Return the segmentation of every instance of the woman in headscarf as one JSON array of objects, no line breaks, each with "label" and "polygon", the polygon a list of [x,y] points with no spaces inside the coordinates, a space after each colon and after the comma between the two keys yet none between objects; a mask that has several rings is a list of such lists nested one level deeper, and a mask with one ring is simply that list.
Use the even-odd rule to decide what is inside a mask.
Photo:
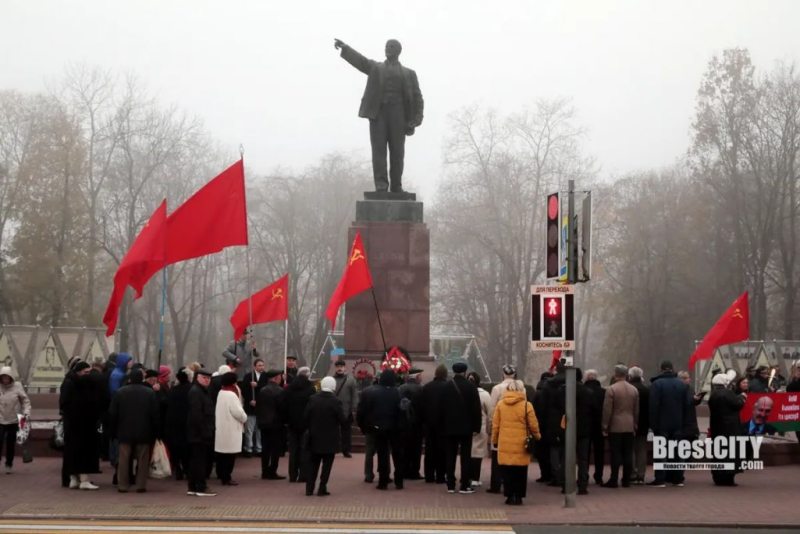
[{"label": "woman in headscarf", "polygon": [[[712,378],[711,394],[708,401],[709,413],[709,429],[712,437],[721,436],[735,436],[741,433],[741,427],[739,419],[739,414],[745,403],[747,393],[737,394],[730,388],[731,382],[736,375],[735,371],[730,370],[726,373],[719,373]],[[712,470],[712,479],[716,485],[725,486],[736,486],[735,480],[736,470]]]},{"label": "woman in headscarf", "polygon": [[70,384],[62,391],[60,402],[64,425],[64,473],[69,476],[69,489],[95,490],[99,488],[89,480],[89,474],[100,473],[98,452],[99,442],[98,424],[101,414],[101,402],[104,392],[99,390],[98,382],[90,375],[91,366],[82,360],[73,365],[66,381]]},{"label": "woman in headscarf", "polygon": [[236,455],[242,451],[242,436],[247,416],[242,406],[241,394],[237,385],[237,375],[232,372],[227,372],[221,376],[221,387],[217,399],[215,413],[215,439],[216,467],[217,475],[223,484],[232,486],[239,485],[232,478]]},{"label": "woman in headscarf", "polygon": [[[21,384],[14,380],[11,367],[5,366],[0,369],[0,457],[5,449],[5,469],[7,474],[11,474],[13,467],[13,462],[15,454],[16,436],[21,424],[24,428],[30,415],[31,403]],[[18,415],[23,415],[20,421]]]}]

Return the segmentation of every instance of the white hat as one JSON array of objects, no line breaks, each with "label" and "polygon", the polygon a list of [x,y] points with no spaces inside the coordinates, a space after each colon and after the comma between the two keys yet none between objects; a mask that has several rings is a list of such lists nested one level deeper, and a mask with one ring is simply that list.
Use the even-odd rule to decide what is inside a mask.
[{"label": "white hat", "polygon": [[227,365],[223,364],[218,368],[217,375],[223,375],[227,373],[231,372],[231,368]]},{"label": "white hat", "polygon": [[336,381],[332,376],[327,376],[322,379],[320,386],[323,391],[334,392],[336,385]]},{"label": "white hat", "polygon": [[2,366],[4,367],[0,367],[0,377],[3,376],[8,376],[13,379],[12,368],[9,366]]}]

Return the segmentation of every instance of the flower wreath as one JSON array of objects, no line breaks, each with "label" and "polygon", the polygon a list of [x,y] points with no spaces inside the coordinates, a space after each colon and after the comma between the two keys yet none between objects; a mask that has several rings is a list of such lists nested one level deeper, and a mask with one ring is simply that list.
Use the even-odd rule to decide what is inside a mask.
[{"label": "flower wreath", "polygon": [[411,368],[411,364],[408,355],[408,353],[398,346],[393,346],[388,350],[386,357],[381,364],[381,370],[385,370],[387,369],[391,370],[397,374],[406,374]]}]

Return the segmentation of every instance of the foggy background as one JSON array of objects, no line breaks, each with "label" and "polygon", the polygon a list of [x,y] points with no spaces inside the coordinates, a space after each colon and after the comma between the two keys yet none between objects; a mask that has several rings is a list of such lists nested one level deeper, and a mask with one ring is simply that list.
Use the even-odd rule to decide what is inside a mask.
[{"label": "foggy background", "polygon": [[[654,367],[659,356],[685,362],[693,345],[736,295],[755,286],[754,326],[761,338],[793,336],[797,271],[793,258],[796,217],[796,136],[764,124],[769,117],[799,120],[794,107],[800,41],[796,29],[800,7],[793,1],[745,2],[408,2],[15,1],[0,1],[0,90],[3,96],[0,189],[0,324],[99,325],[116,264],[161,197],[168,197],[171,209],[238,157],[238,145],[244,145],[247,170],[254,291],[289,270],[304,293],[294,301],[289,346],[304,359],[314,358],[326,335],[320,314],[342,269],[346,230],[361,192],[372,189],[367,121],[356,116],[366,77],[345,63],[332,46],[336,36],[371,59],[380,59],[388,37],[403,42],[402,63],[417,72],[425,102],[424,124],[407,140],[405,186],[423,197],[433,242],[432,289],[434,331],[475,334],[489,364],[527,360],[527,285],[541,279],[543,195],[573,179],[597,192],[597,278],[584,291],[579,330],[588,363],[607,366],[617,360]],[[243,249],[174,267],[168,338],[175,364],[200,358],[215,362],[230,333],[226,317],[247,291]],[[713,94],[698,95],[705,80],[727,83],[718,74],[733,65],[750,76],[754,88],[737,85],[748,105],[738,107],[744,125],[733,137],[720,134],[718,116],[701,110],[724,108]],[[134,352],[151,355],[157,334],[156,277],[141,302],[123,306],[124,338]],[[40,140],[36,166],[20,158],[20,131]],[[282,329],[272,324],[259,330],[266,348],[280,352]],[[763,144],[737,153],[734,164],[725,149],[736,134]],[[546,160],[532,146],[553,148]],[[89,109],[98,111],[93,138]]]}]

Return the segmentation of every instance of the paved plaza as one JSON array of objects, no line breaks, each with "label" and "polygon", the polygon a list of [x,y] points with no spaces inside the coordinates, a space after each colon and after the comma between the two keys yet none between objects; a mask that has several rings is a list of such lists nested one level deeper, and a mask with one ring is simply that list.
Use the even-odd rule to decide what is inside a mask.
[{"label": "paved plaza", "polygon": [[[737,488],[714,487],[708,472],[688,472],[686,487],[653,488],[644,486],[614,489],[590,486],[590,495],[579,497],[575,509],[563,509],[563,498],[558,489],[530,482],[525,506],[506,506],[501,496],[486,493],[483,487],[473,495],[448,494],[444,486],[415,481],[407,481],[405,489],[380,491],[363,481],[363,454],[354,454],[350,460],[337,455],[327,497],[305,496],[304,485],[260,479],[260,464],[258,458],[238,459],[234,476],[241,484],[236,487],[224,487],[212,480],[212,488],[220,492],[216,498],[187,497],[185,483],[172,480],[150,480],[147,494],[119,494],[111,484],[111,469],[104,465],[104,473],[94,479],[102,488],[93,492],[60,488],[60,458],[36,458],[32,464],[18,464],[13,474],[0,476],[0,532],[8,532],[13,520],[23,524],[49,519],[68,520],[119,520],[127,522],[155,520],[213,522],[218,525],[254,521],[263,528],[272,524],[301,524],[329,528],[351,524],[377,529],[381,526],[442,529],[485,531],[508,531],[510,526],[575,525],[750,527],[778,526],[795,527],[799,522],[797,481],[800,469],[797,465],[774,467],[739,475]],[[535,463],[530,470],[531,480],[539,476]],[[488,462],[484,462],[484,480],[488,480]]]}]

